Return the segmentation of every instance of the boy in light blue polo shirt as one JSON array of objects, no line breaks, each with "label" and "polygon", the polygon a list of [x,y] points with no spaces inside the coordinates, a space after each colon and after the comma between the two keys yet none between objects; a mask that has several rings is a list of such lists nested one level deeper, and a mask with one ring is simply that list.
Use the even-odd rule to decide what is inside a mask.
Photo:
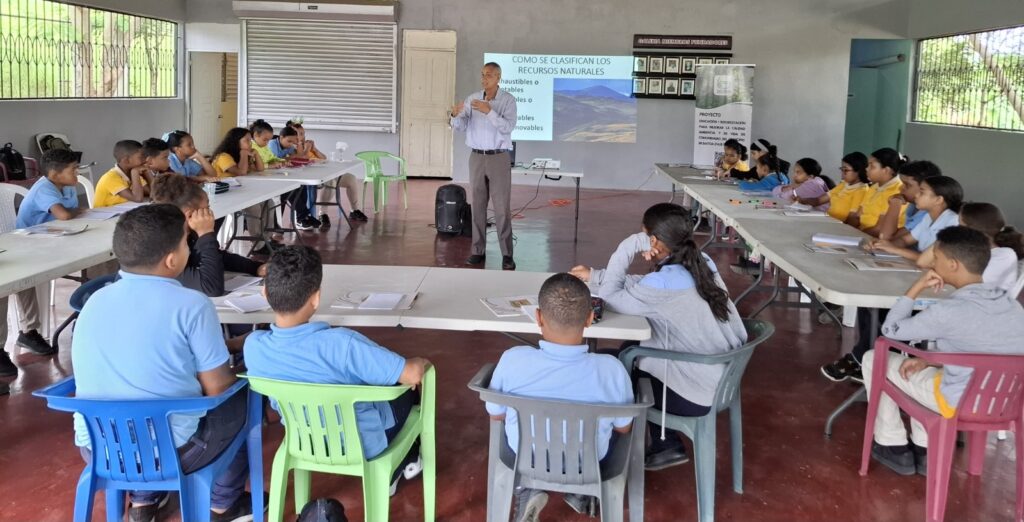
[{"label": "boy in light blue polo shirt", "polygon": [[[77,397],[122,400],[210,396],[220,394],[236,381],[228,366],[228,354],[213,304],[203,293],[184,288],[175,278],[187,264],[188,254],[186,218],[176,206],[156,203],[133,209],[120,217],[113,235],[113,249],[122,267],[121,279],[91,295],[78,319],[72,347]],[[170,417],[172,435],[185,473],[204,467],[224,451],[246,421],[246,393],[238,393],[219,407],[204,414],[175,414]],[[211,521],[237,521],[251,515],[251,498],[243,492],[247,474],[247,453],[241,450],[226,470],[215,482],[211,496]],[[132,492],[129,520],[153,520],[163,495],[159,492]],[[76,444],[82,447],[86,460],[91,460],[90,436],[84,418],[75,414]]]},{"label": "boy in light blue polo shirt", "polygon": [[44,177],[34,183],[25,197],[18,211],[16,224],[17,228],[26,228],[58,219],[63,220],[71,219],[79,214],[77,193],[75,188],[77,184],[77,169],[78,163],[73,152],[62,149],[55,149],[45,153],[40,162],[40,170],[46,173]]},{"label": "boy in light blue polo shirt", "polygon": [[[250,376],[306,383],[387,386],[398,384],[419,385],[430,362],[422,358],[405,358],[378,345],[360,333],[342,327],[332,328],[325,322],[308,322],[319,306],[322,269],[320,254],[314,249],[304,246],[287,246],[274,252],[269,261],[263,291],[275,314],[275,320],[269,331],[255,331],[245,339],[244,356]],[[413,406],[418,403],[418,394],[410,390],[394,401],[357,403],[355,409],[359,434],[365,457],[370,460],[381,453],[401,430]],[[417,444],[409,450],[404,467],[400,465],[392,479],[391,495],[396,492],[398,476],[403,473],[408,480],[421,471]]]},{"label": "boy in light blue polo shirt", "polygon": [[[620,404],[633,402],[632,385],[627,371],[617,359],[610,355],[588,353],[588,346],[584,343],[583,330],[594,321],[590,292],[585,283],[570,274],[560,273],[547,279],[539,291],[539,307],[536,318],[543,337],[537,349],[527,346],[514,347],[504,353],[495,368],[489,386],[493,390],[522,396],[596,403]],[[517,492],[515,522],[536,520],[547,501],[547,492],[524,489]],[[487,403],[485,407],[493,419],[504,420],[509,449],[516,451],[520,442],[517,412],[499,404]],[[626,433],[631,429],[632,418],[600,419],[597,435],[598,454],[602,459],[607,455],[613,432]],[[591,499],[581,495],[566,495],[565,500],[575,510],[582,513]]]}]

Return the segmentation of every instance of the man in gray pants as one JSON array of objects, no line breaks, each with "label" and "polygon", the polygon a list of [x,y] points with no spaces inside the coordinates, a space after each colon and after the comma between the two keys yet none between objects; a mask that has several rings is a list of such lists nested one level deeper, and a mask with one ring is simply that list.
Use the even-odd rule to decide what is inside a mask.
[{"label": "man in gray pants", "polygon": [[509,152],[512,148],[511,134],[515,127],[517,119],[517,108],[514,96],[498,87],[501,76],[501,67],[492,61],[483,67],[481,74],[482,92],[475,92],[451,109],[449,116],[452,129],[466,132],[466,144],[472,150],[469,161],[473,226],[472,251],[465,264],[478,265],[485,262],[487,206],[489,198],[495,210],[495,218],[502,256],[502,269],[515,270],[513,255],[510,200],[511,182],[511,162]]}]

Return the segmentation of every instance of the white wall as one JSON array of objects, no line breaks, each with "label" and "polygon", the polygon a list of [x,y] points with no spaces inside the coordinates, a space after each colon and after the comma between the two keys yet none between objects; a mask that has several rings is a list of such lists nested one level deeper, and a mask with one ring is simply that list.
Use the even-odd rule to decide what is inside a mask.
[{"label": "white wall", "polygon": [[[28,156],[37,157],[38,151],[34,141],[34,134],[45,132],[58,132],[66,134],[75,149],[83,152],[83,162],[97,161],[98,165],[93,171],[98,175],[113,163],[112,154],[113,145],[117,140],[129,138],[141,140],[184,125],[184,101],[179,98],[155,100],[58,100],[36,101],[0,101],[0,141],[11,141],[17,150]],[[83,5],[177,21],[185,21],[185,0],[92,0],[76,2]]]},{"label": "white wall", "polygon": [[[999,205],[1008,219],[1018,227],[1024,226],[1024,206],[1020,205],[1020,194],[1024,193],[1021,176],[1024,170],[1020,161],[1020,151],[1024,149],[1024,132],[1001,132],[948,126],[908,123],[905,152],[912,158],[932,160],[938,164],[946,174],[953,176],[964,186],[968,200],[987,201]],[[984,0],[971,2],[969,6],[960,0],[911,0],[908,30],[910,38],[920,38],[1003,27],[1024,22],[1024,2],[1017,0]]]},{"label": "white wall", "polygon": [[[735,63],[757,63],[754,133],[778,143],[784,156],[792,160],[811,155],[827,165],[837,164],[842,153],[850,43],[851,38],[889,38],[902,36],[907,26],[907,0],[773,0],[726,0],[715,2],[668,0],[631,1],[627,0],[559,0],[556,10],[548,0],[523,0],[502,3],[467,0],[419,0],[400,4],[400,29],[449,29],[458,32],[457,94],[461,96],[477,87],[484,52],[630,54],[633,33],[704,34],[734,34]],[[518,158],[541,156],[561,158],[566,168],[582,168],[588,174],[583,186],[633,189],[647,179],[655,161],[688,161],[692,154],[693,101],[640,100],[639,105],[638,140],[636,144],[520,143]],[[398,135],[312,131],[309,135],[325,146],[339,140],[348,141],[352,150],[371,149],[398,151]],[[230,0],[187,0],[189,22],[223,22],[231,20]],[[455,179],[467,180],[467,152],[462,135],[455,136]],[[669,185],[656,177],[645,188],[667,189]]]}]

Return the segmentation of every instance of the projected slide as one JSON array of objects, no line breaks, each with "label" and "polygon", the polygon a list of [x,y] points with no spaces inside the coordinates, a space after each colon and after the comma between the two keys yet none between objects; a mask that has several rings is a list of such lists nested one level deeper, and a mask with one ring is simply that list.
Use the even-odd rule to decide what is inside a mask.
[{"label": "projected slide", "polygon": [[517,127],[512,136],[513,140],[635,143],[636,139],[637,112],[636,99],[632,97],[632,56],[549,55],[508,54],[486,53],[484,62],[495,62],[502,66],[501,87],[517,98],[518,120]]}]

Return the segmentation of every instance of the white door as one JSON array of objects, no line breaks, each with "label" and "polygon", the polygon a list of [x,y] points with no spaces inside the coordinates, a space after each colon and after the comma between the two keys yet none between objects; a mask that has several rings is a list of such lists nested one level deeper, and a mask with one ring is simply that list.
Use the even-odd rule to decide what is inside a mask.
[{"label": "white door", "polygon": [[456,32],[451,31],[403,30],[402,86],[401,91],[401,155],[407,162],[408,176],[413,177],[435,177],[450,178],[452,174],[452,134],[446,114],[454,102]]},{"label": "white door", "polygon": [[221,114],[223,53],[203,52],[190,52],[189,57],[189,131],[198,150],[206,154],[212,153],[222,137],[221,130],[221,120],[225,116]]}]

